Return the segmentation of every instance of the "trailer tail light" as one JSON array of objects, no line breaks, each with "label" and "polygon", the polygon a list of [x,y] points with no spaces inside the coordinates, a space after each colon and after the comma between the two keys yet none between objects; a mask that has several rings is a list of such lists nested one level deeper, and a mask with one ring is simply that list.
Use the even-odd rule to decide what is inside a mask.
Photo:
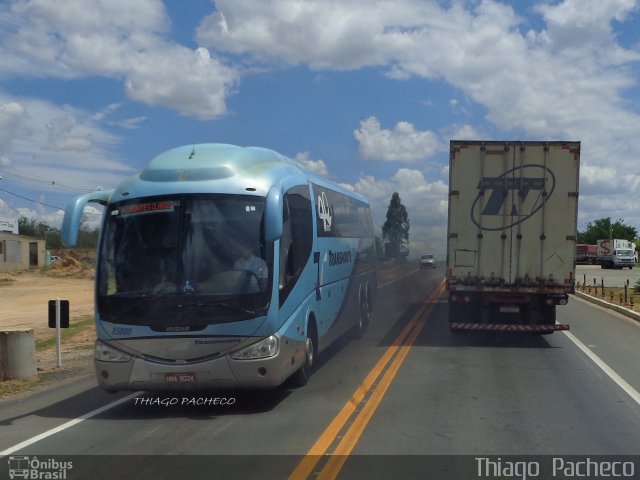
[{"label": "trailer tail light", "polygon": [[457,295],[451,295],[449,300],[453,303],[470,303],[472,300],[471,296],[467,295],[463,296]]}]

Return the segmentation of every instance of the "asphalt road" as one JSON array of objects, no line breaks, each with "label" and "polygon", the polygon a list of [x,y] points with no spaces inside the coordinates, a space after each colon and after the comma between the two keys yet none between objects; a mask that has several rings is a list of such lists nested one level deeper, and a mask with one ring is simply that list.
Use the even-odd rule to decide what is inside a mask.
[{"label": "asphalt road", "polygon": [[[504,469],[509,459],[524,459],[530,469],[539,464],[539,478],[553,478],[549,472],[555,457],[566,466],[590,456],[608,461],[621,455],[637,479],[640,474],[640,349],[640,326],[631,320],[574,298],[558,311],[558,322],[571,324],[571,332],[548,335],[449,332],[448,313],[441,287],[444,268],[416,271],[413,264],[381,278],[378,301],[368,332],[359,340],[344,340],[325,353],[309,383],[300,389],[281,389],[271,392],[233,392],[104,394],[90,378],[18,401],[0,403],[0,458],[0,478],[8,474],[8,458],[37,457],[41,472],[71,462],[66,478],[447,478],[511,477]],[[229,405],[196,405],[216,398],[235,402]],[[488,471],[477,472],[479,457],[487,459]]]}]

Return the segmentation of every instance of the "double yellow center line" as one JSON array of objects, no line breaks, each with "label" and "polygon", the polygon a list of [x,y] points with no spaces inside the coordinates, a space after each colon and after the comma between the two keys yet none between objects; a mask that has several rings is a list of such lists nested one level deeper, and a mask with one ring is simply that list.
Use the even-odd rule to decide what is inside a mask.
[{"label": "double yellow center line", "polygon": [[[318,480],[332,479],[336,478],[381,401],[412,346],[425,325],[425,321],[437,300],[444,291],[445,283],[443,279],[435,291],[416,313],[369,373],[365,379],[291,474],[288,480],[299,480],[306,479],[313,473]],[[313,472],[320,460],[326,460],[318,472]],[[334,449],[329,451],[334,444]]]}]

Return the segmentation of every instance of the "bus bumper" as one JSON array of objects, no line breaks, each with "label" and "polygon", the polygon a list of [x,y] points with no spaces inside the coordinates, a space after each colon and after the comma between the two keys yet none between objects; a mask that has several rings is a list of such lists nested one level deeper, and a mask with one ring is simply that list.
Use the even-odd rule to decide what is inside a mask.
[{"label": "bus bumper", "polygon": [[279,350],[274,356],[262,359],[234,360],[228,355],[198,363],[171,364],[156,362],[140,357],[133,357],[127,362],[108,362],[95,360],[95,367],[99,386],[107,391],[132,390],[168,391],[187,390],[231,389],[239,388],[264,389],[274,388],[282,383],[303,364],[305,358],[304,351],[304,342],[284,337],[279,337]]}]

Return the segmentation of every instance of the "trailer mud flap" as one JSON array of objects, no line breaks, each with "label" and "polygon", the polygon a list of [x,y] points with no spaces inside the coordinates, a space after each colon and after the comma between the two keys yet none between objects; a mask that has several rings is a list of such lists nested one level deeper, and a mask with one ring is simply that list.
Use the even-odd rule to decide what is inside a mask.
[{"label": "trailer mud flap", "polygon": [[450,330],[480,331],[520,332],[549,333],[556,331],[568,330],[570,329],[569,325],[562,324],[540,325],[503,324],[477,323],[450,323]]}]

